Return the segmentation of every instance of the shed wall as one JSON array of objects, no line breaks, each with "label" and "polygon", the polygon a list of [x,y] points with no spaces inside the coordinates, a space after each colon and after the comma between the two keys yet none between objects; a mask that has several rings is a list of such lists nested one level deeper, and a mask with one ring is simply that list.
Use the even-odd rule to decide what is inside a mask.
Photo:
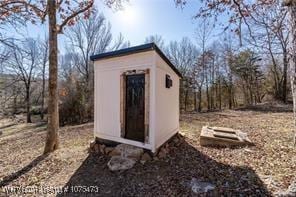
[{"label": "shed wall", "polygon": [[[156,57],[156,110],[155,116],[156,121],[155,128],[155,148],[158,148],[160,146],[172,136],[179,131],[179,83],[180,79],[178,75],[173,71],[161,57],[157,56]],[[174,85],[170,88],[166,88],[165,83],[165,78],[166,74],[170,75]]]},{"label": "shed wall", "polygon": [[156,96],[154,96],[155,89],[153,85],[150,85],[150,121],[149,119],[150,127],[149,144],[145,144],[143,143],[121,138],[120,123],[120,74],[128,70],[141,69],[150,69],[150,81],[154,81],[155,73],[155,55],[154,51],[147,51],[149,52],[138,53],[126,56],[119,57],[97,61],[96,60],[94,64],[95,76],[95,115],[94,136],[101,138],[111,140],[123,143],[126,143],[150,149],[154,149],[154,135],[151,131],[153,127],[154,122],[153,114],[155,105],[152,104],[152,98]]}]

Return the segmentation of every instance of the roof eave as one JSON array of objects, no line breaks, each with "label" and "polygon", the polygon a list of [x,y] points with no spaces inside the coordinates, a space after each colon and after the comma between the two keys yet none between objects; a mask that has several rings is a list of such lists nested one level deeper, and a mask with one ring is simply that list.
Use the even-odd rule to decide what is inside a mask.
[{"label": "roof eave", "polygon": [[146,44],[128,48],[115,51],[109,52],[104,53],[90,56],[90,60],[94,61],[102,59],[106,59],[111,58],[123,56],[132,54],[144,52],[148,51],[155,50],[158,54],[170,67],[180,78],[183,78],[182,75],[179,71],[171,62],[163,53],[158,47],[155,43],[150,43]]}]

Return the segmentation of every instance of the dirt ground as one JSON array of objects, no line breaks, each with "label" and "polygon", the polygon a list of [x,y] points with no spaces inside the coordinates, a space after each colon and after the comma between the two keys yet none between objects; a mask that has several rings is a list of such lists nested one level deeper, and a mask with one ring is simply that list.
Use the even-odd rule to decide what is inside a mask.
[{"label": "dirt ground", "polygon": [[[277,192],[286,190],[291,183],[296,180],[296,149],[292,145],[293,135],[292,131],[293,127],[292,112],[278,109],[251,108],[253,109],[230,110],[221,112],[198,113],[189,113],[181,115],[181,130],[185,135],[185,141],[181,146],[172,148],[168,156],[164,159],[148,162],[144,164],[138,163],[132,169],[121,172],[112,172],[108,170],[107,163],[110,157],[97,154],[88,154],[88,146],[93,137],[92,131],[93,124],[65,127],[61,128],[60,136],[61,146],[59,150],[47,156],[42,156],[43,147],[46,135],[45,130],[45,125],[41,123],[35,124],[0,125],[1,134],[0,139],[0,195],[20,195],[20,190],[7,192],[7,189],[20,188],[23,195],[27,191],[31,197],[34,193],[28,189],[42,188],[42,195],[47,194],[55,195],[61,190],[69,192],[74,189],[74,193],[60,193],[59,196],[81,196],[83,192],[92,191],[87,195],[100,196],[194,196],[190,186],[190,181],[194,178],[214,184],[216,188],[213,192],[205,195],[212,196],[239,196],[265,196],[276,195]],[[201,147],[199,143],[200,130],[203,125],[232,127],[247,132],[250,139],[254,142],[256,146],[232,149],[228,148],[221,148]],[[40,192],[35,191],[35,196],[40,196]],[[51,193],[54,189],[57,193]]]}]

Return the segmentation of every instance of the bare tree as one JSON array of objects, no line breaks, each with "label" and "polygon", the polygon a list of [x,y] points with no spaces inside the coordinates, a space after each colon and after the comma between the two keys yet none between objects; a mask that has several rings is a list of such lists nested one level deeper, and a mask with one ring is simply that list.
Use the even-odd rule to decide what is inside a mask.
[{"label": "bare tree", "polygon": [[41,103],[40,116],[42,120],[44,119],[45,107],[45,99],[46,81],[46,77],[47,72],[46,72],[48,64],[49,46],[47,41],[41,41],[39,45],[40,55],[40,61],[42,82],[41,97]]},{"label": "bare tree", "polygon": [[[198,57],[196,62],[193,68],[192,74],[191,78],[192,76],[194,91],[194,110],[200,112],[201,112],[202,108],[202,88],[204,81],[204,73],[205,75],[203,68],[203,60],[202,56],[204,56],[202,55],[199,57]],[[198,103],[197,101],[198,99]]]},{"label": "bare tree", "polygon": [[38,45],[37,41],[31,38],[27,38],[27,39],[23,41],[11,49],[11,56],[5,65],[7,72],[12,74],[15,75],[16,80],[19,80],[23,82],[25,89],[25,100],[26,104],[27,122],[30,123],[32,122],[31,117],[31,104],[32,84],[37,76],[37,69],[39,61],[40,54],[38,49]]},{"label": "bare tree", "polygon": [[90,81],[90,69],[91,63],[88,57],[96,53],[101,53],[105,51],[110,44],[112,40],[112,35],[110,31],[111,27],[106,21],[105,17],[97,12],[96,12],[87,20],[80,20],[75,26],[71,27],[66,31],[66,35],[69,41],[70,45],[69,49],[72,49],[72,53],[76,53],[78,56],[77,60],[80,61],[76,65],[77,69],[84,79],[87,85]]},{"label": "bare tree", "polygon": [[208,19],[203,19],[199,22],[198,26],[200,27],[196,30],[196,39],[199,46],[201,50],[201,58],[200,65],[202,69],[201,77],[203,77],[199,80],[198,91],[199,95],[198,98],[199,102],[198,103],[198,110],[200,113],[202,106],[201,108],[202,96],[202,91],[204,83],[206,84],[206,89],[208,105],[208,110],[209,108],[209,100],[208,83],[208,79],[206,63],[206,58],[208,43],[211,36],[211,33],[213,29],[213,27],[211,23]]},{"label": "bare tree", "polygon": [[130,46],[130,42],[129,41],[125,41],[124,37],[121,32],[114,41],[113,39],[114,44],[113,45],[110,49],[113,50],[117,50],[125,48],[128,48]]},{"label": "bare tree", "polygon": [[107,21],[103,14],[100,14],[98,11],[94,10],[93,14],[87,19],[78,21],[75,26],[71,27],[66,31],[66,35],[68,39],[69,43],[68,49],[70,49],[72,53],[76,53],[78,57],[76,66],[78,71],[83,77],[87,85],[91,82],[90,78],[91,70],[91,63],[88,56],[92,55],[105,52],[109,50],[113,50],[121,48],[121,46],[126,44],[123,37],[121,33],[112,47],[112,41],[113,37],[111,31],[111,25]]},{"label": "bare tree", "polygon": [[260,90],[262,86],[264,78],[261,69],[259,62],[261,61],[261,58],[254,53],[254,52],[250,50],[246,50],[239,53],[239,54],[234,57],[234,66],[231,68],[235,75],[239,77],[242,81],[243,86],[242,90],[244,91],[245,100],[247,105],[260,103],[262,98],[261,93],[264,92]]},{"label": "bare tree", "polygon": [[[185,37],[180,41],[178,43],[177,41],[171,42],[170,43],[166,49],[166,53],[173,64],[177,66],[177,67],[180,71],[183,77],[181,83],[180,97],[181,95],[180,103],[181,101],[184,95],[184,108],[185,112],[187,109],[187,105],[189,96],[189,92],[192,87],[192,82],[191,73],[193,69],[198,56],[198,51],[196,47],[191,41],[189,38]],[[183,106],[182,103],[181,104],[180,106]]]},{"label": "bare tree", "polygon": [[9,56],[9,52],[8,47],[0,43],[0,48],[1,46],[0,53],[0,68],[2,71],[3,67],[4,62],[8,60]]},{"label": "bare tree", "polygon": [[226,75],[224,82],[225,86],[227,87],[228,99],[228,105],[230,109],[233,108],[234,100],[234,94],[235,96],[234,89],[234,77],[233,68],[235,67],[234,60],[234,55],[235,57],[234,51],[234,47],[232,41],[230,37],[228,37],[225,39],[224,46],[224,68]]},{"label": "bare tree", "polygon": [[155,43],[160,49],[164,50],[165,48],[165,43],[163,37],[161,35],[155,34],[156,35],[151,35],[145,38],[144,44],[145,43]]},{"label": "bare tree", "polygon": [[93,120],[93,86],[94,82],[93,75],[93,63],[90,61],[89,56],[92,55],[105,52],[110,50],[114,50],[119,49],[128,45],[125,41],[121,33],[116,40],[114,40],[111,31],[111,25],[107,21],[103,14],[101,14],[96,10],[94,10],[92,15],[87,19],[78,21],[75,26],[69,28],[66,32],[68,42],[67,51],[69,51],[68,55],[72,54],[71,57],[71,61],[74,62],[74,65],[81,77],[82,84],[85,94],[85,102],[88,113],[88,120]]},{"label": "bare tree", "polygon": [[[286,103],[287,101],[287,94],[288,90],[287,86],[288,70],[288,39],[289,33],[287,27],[287,10],[282,8],[281,2],[277,1],[274,3],[267,7],[263,6],[261,9],[257,9],[253,11],[252,17],[248,18],[247,20],[253,30],[252,37],[247,38],[248,43],[255,47],[261,54],[268,53],[271,60],[271,72],[273,77],[274,83],[274,97]],[[281,55],[282,61],[278,61],[277,57]]]},{"label": "bare tree", "polygon": [[[290,38],[289,49],[289,61],[291,72],[291,86],[292,90],[293,100],[294,121],[294,126],[296,127],[296,38],[295,40],[296,34],[296,2],[291,0],[284,0],[284,5],[288,7],[289,19],[289,25],[290,35],[289,40]],[[295,133],[294,136],[294,147],[296,144],[296,128],[293,129]]]}]

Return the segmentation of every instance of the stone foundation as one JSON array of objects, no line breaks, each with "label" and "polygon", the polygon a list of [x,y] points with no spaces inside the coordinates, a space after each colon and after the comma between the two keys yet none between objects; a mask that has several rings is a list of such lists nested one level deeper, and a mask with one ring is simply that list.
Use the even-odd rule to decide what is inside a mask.
[{"label": "stone foundation", "polygon": [[[138,160],[142,163],[144,163],[148,161],[157,160],[165,158],[169,153],[171,148],[180,146],[184,141],[184,135],[180,133],[177,133],[165,143],[160,147],[158,149],[155,153],[153,153],[149,150],[143,150],[143,152],[137,156],[137,160]],[[109,156],[121,156],[125,153],[122,152],[124,148],[121,148],[125,146],[129,146],[133,147],[130,145],[122,144],[115,142],[107,140],[96,138],[94,141],[90,142],[89,152],[93,153],[106,155]]]}]

